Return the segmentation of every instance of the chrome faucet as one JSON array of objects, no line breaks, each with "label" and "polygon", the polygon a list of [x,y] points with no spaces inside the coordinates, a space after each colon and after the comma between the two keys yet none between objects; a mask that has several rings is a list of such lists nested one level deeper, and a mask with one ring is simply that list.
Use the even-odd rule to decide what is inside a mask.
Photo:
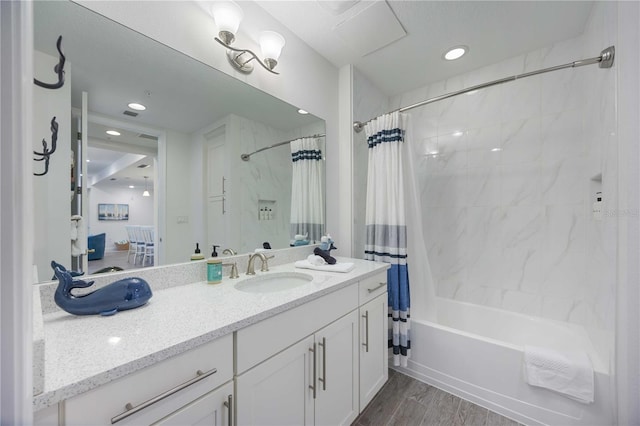
[{"label": "chrome faucet", "polygon": [[275,257],[273,256],[267,257],[264,253],[260,252],[251,255],[248,263],[246,275],[255,275],[254,264],[256,257],[260,258],[262,262],[261,267],[261,272],[265,272],[269,270],[268,267],[268,259]]},{"label": "chrome faucet", "polygon": [[222,251],[222,255],[233,255],[231,256],[238,254],[234,250],[230,248],[227,248]]},{"label": "chrome faucet", "polygon": [[234,263],[223,263],[222,266],[231,266],[231,269],[229,277],[230,278],[232,279],[239,278],[239,276],[236,262],[232,262]]}]

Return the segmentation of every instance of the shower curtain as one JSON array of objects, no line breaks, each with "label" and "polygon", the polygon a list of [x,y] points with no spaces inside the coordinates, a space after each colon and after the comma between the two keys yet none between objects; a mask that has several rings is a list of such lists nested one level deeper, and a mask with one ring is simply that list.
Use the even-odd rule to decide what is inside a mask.
[{"label": "shower curtain", "polygon": [[311,243],[320,241],[324,231],[323,170],[321,145],[317,138],[301,138],[290,143],[292,159],[292,181],[290,226],[291,240],[297,234],[308,235],[308,239]]},{"label": "shower curtain", "polygon": [[366,228],[365,259],[379,261],[391,264],[388,274],[388,295],[389,311],[391,319],[390,326],[389,347],[393,348],[393,364],[406,367],[410,352],[410,303],[409,280],[407,261],[407,230],[405,212],[404,185],[405,150],[404,144],[405,128],[402,123],[403,118],[398,111],[378,117],[364,126],[369,150],[366,202]]}]

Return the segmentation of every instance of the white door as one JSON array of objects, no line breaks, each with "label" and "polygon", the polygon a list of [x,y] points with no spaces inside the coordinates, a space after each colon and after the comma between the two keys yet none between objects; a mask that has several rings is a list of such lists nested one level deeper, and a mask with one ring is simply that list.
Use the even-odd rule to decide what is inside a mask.
[{"label": "white door", "polygon": [[205,148],[206,152],[206,178],[205,187],[207,203],[206,213],[207,227],[207,249],[211,249],[211,245],[227,246],[227,227],[225,223],[226,204],[225,151],[225,133],[217,133],[206,140]]},{"label": "white door", "polygon": [[359,358],[358,343],[358,311],[356,310],[329,325],[316,333],[315,338],[317,349],[317,382],[317,397],[315,401],[315,425],[350,425],[357,416],[359,412],[358,383],[358,362]]},{"label": "white door", "polygon": [[387,321],[388,297],[386,292],[360,307],[360,398],[360,409],[364,409],[386,382],[388,378]]},{"label": "white door", "polygon": [[295,426],[312,425],[314,420],[313,405],[313,392],[309,387],[312,381],[314,337],[310,336],[239,376],[236,380],[237,416],[237,425],[283,426],[290,425]]},{"label": "white door", "polygon": [[168,426],[172,425],[181,426],[193,426],[198,425],[205,426],[220,426],[233,425],[233,382],[230,382],[209,393],[208,393],[189,404],[157,422],[152,425],[161,425]]},{"label": "white door", "polygon": [[[79,159],[79,175],[76,177],[80,190],[75,192],[78,199],[79,213],[84,219],[84,233],[88,238],[89,213],[89,198],[87,186],[87,170],[86,155],[88,147],[88,92],[82,92],[82,108],[80,129],[79,129],[81,136],[78,142],[80,152]],[[81,270],[88,274],[88,254],[81,256]]]}]

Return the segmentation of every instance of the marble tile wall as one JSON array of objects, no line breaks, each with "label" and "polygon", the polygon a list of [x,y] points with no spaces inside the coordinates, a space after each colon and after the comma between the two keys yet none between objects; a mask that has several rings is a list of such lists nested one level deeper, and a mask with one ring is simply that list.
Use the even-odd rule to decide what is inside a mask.
[{"label": "marble tile wall", "polygon": [[[290,243],[290,225],[292,174],[290,145],[283,145],[252,155],[249,162],[241,162],[238,168],[240,184],[239,191],[230,198],[230,209],[239,215],[241,232],[236,236],[239,240],[237,246],[239,252],[248,252],[261,247],[264,241],[269,241],[273,248],[281,248],[288,247]],[[324,122],[322,121],[289,131],[279,130],[239,116],[232,115],[229,121],[232,133],[237,134],[237,142],[234,147],[237,158],[242,153],[248,153],[273,144],[296,138],[325,132]],[[258,215],[259,207],[264,204],[273,208],[273,217],[269,220],[260,220]]]},{"label": "marble tile wall", "polygon": [[[240,182],[239,189],[231,200],[235,205],[230,205],[229,209],[239,215],[241,232],[236,236],[239,240],[238,252],[247,252],[262,247],[263,242],[268,241],[274,247],[282,248],[289,245],[289,227],[291,192],[291,175],[290,152],[287,145],[254,154],[248,162],[241,162],[238,169]],[[270,127],[258,122],[237,116],[232,116],[231,125],[237,133],[237,145],[239,152],[246,153],[286,140],[288,136],[287,132]],[[258,213],[260,204],[269,204],[274,210],[274,220],[260,220]]]},{"label": "marble tile wall", "polygon": [[[612,328],[615,290],[613,270],[615,263],[615,217],[597,221],[591,213],[596,191],[603,191],[605,201],[614,200],[616,168],[615,133],[615,71],[590,66],[540,75],[431,104],[411,111],[414,140],[421,152],[418,175],[424,221],[424,235],[439,296],[600,328]],[[599,55],[600,50],[615,42],[615,5],[596,3],[584,35],[391,98],[391,109],[434,96],[507,76]]]}]

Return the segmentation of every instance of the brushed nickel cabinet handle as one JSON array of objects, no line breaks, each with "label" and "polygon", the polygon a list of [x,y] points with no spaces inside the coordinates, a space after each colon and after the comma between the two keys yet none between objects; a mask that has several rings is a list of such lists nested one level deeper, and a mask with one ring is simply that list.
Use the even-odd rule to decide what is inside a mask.
[{"label": "brushed nickel cabinet handle", "polygon": [[313,348],[309,348],[309,351],[313,353],[313,385],[309,385],[309,388],[313,390],[313,398],[316,399],[316,382],[317,378],[316,361],[316,343],[313,343]]},{"label": "brushed nickel cabinet handle", "polygon": [[233,397],[231,393],[229,396],[228,394],[228,400],[224,402],[224,406],[228,408],[228,426],[233,426],[233,422],[232,418],[233,414]]},{"label": "brushed nickel cabinet handle", "polygon": [[217,369],[215,368],[204,373],[200,370],[196,371],[197,376],[196,377],[173,388],[142,403],[134,407],[130,402],[125,405],[125,411],[111,419],[111,424],[114,424],[146,408],[178,392],[216,373]]},{"label": "brushed nickel cabinet handle", "polygon": [[368,315],[368,311],[365,311],[365,314],[361,317],[365,319],[365,343],[362,343],[363,347],[364,346],[367,353],[369,352],[369,334]]},{"label": "brushed nickel cabinet handle", "polygon": [[323,368],[323,377],[318,379],[323,385],[323,391],[326,391],[326,339],[324,336],[322,339],[322,343],[318,343],[318,345],[322,347],[322,351],[323,361],[322,360]]},{"label": "brushed nickel cabinet handle", "polygon": [[368,293],[372,293],[379,289],[380,288],[387,285],[387,283],[385,282],[380,282],[379,285],[374,288],[372,288],[368,289]]}]

